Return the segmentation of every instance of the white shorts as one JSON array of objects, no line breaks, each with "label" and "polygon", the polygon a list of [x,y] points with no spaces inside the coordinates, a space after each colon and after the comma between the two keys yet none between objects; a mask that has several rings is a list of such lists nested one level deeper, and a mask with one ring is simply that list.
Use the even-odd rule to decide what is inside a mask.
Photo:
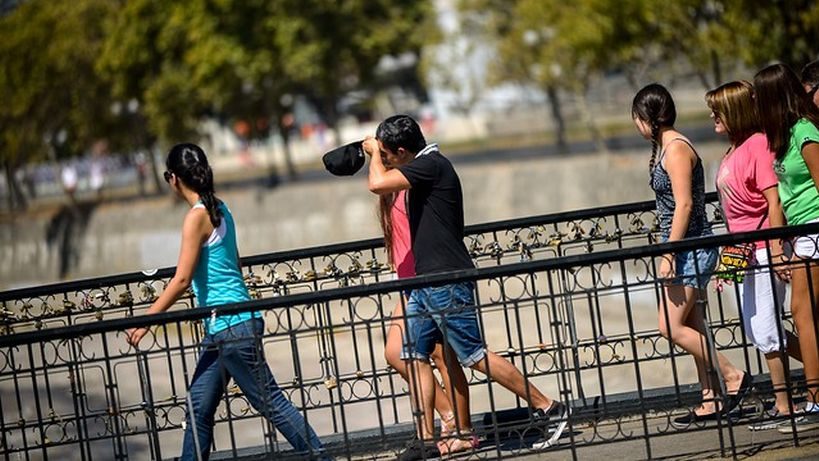
[{"label": "white shorts", "polygon": [[[801,258],[810,259],[819,259],[819,234],[809,234],[811,235],[798,236],[793,242],[793,253]],[[819,223],[819,219],[808,221],[808,224],[815,223]]]},{"label": "white shorts", "polygon": [[[740,292],[742,320],[747,337],[762,352],[766,354],[780,350],[779,330],[784,331],[780,315],[783,311],[786,288],[786,284],[775,275],[768,266],[768,256],[766,248],[756,249],[756,267],[747,272],[739,288]],[[786,337],[782,337],[782,346],[787,347]]]}]

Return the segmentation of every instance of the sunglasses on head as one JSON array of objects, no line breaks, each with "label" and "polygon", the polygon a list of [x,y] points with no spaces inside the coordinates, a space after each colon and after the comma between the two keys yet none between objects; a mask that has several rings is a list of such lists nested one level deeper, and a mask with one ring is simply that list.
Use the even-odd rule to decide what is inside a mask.
[{"label": "sunglasses on head", "polygon": [[163,173],[164,179],[167,182],[165,183],[169,183],[171,178],[173,175],[174,174],[169,171],[166,171]]}]

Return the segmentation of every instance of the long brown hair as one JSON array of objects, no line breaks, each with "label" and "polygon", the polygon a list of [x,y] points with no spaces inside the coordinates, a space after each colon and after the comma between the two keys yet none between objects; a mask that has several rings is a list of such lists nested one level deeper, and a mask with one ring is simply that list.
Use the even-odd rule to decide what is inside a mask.
[{"label": "long brown hair", "polygon": [[762,128],[768,139],[770,150],[776,153],[776,158],[780,161],[785,155],[789,147],[790,135],[790,130],[799,119],[806,118],[819,128],[819,110],[808,97],[795,73],[787,66],[783,64],[774,64],[759,71],[754,78],[754,86],[756,97],[756,103]]},{"label": "long brown hair", "polygon": [[714,112],[714,116],[719,118],[725,128],[732,145],[739,146],[752,135],[761,130],[758,113],[754,100],[754,89],[750,82],[743,80],[726,83],[707,92],[705,98],[707,106]]},{"label": "long brown hair", "polygon": [[384,237],[384,242],[388,257],[388,261],[391,265],[395,264],[393,252],[393,247],[392,243],[393,237],[392,209],[398,194],[397,192],[389,194],[379,195],[378,210],[378,216]]}]

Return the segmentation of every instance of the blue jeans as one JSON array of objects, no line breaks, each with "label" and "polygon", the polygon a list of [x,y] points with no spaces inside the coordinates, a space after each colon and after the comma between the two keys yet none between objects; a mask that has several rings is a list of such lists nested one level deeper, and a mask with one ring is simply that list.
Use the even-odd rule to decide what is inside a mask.
[{"label": "blue jeans", "polygon": [[477,315],[474,304],[474,285],[471,281],[436,287],[413,289],[406,308],[408,338],[401,358],[428,361],[436,343],[448,343],[463,366],[471,367],[485,357],[486,351],[480,332]]},{"label": "blue jeans", "polygon": [[197,460],[192,428],[195,423],[201,460],[208,460],[211,448],[215,411],[224,394],[228,383],[232,377],[250,403],[257,411],[266,417],[294,448],[298,452],[310,453],[320,458],[323,447],[316,434],[292,403],[286,398],[277,384],[266,362],[260,342],[263,332],[264,323],[260,318],[254,318],[213,334],[206,334],[200,345],[201,351],[189,391],[194,418],[188,413],[181,460]]}]

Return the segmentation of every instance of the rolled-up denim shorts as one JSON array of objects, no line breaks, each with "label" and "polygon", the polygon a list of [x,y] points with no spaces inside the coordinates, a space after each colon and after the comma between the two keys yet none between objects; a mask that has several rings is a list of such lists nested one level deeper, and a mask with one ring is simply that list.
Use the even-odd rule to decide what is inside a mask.
[{"label": "rolled-up denim shorts", "polygon": [[[719,252],[717,248],[708,248],[680,252],[676,253],[674,267],[675,277],[668,282],[673,285],[682,285],[697,288],[705,288],[713,274],[716,267],[719,256]],[[713,235],[709,232],[702,235],[704,236]]]},{"label": "rolled-up denim shorts", "polygon": [[436,343],[446,341],[455,353],[460,363],[464,366],[470,367],[484,358],[486,351],[480,331],[474,300],[474,291],[475,287],[473,282],[465,282],[435,287],[413,289],[405,310],[407,326],[402,358],[428,361]]},{"label": "rolled-up denim shorts", "polygon": [[700,288],[705,288],[713,274],[719,255],[717,248],[711,248],[709,249],[700,249],[681,252],[676,254],[674,268],[676,276],[671,282],[673,284],[680,284],[691,287]]}]

